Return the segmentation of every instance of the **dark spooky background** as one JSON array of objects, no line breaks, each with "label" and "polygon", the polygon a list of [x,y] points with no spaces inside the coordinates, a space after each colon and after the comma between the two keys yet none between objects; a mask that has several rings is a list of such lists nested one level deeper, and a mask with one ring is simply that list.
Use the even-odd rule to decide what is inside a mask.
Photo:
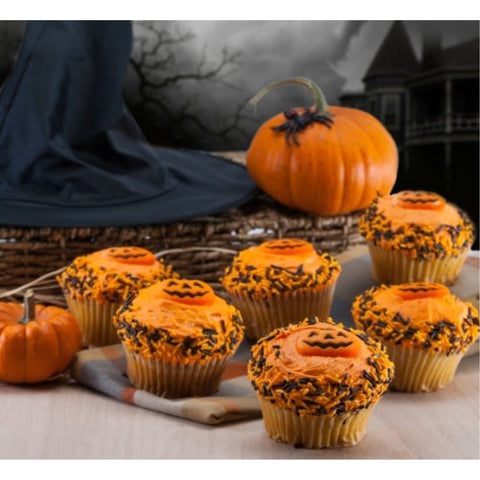
[{"label": "dark spooky background", "polygon": [[[147,137],[152,143],[206,150],[245,150],[259,125],[265,120],[289,107],[311,104],[308,92],[300,87],[287,87],[279,89],[262,99],[255,114],[246,104],[249,98],[269,82],[291,76],[308,76],[322,87],[330,104],[341,104],[346,93],[365,91],[364,77],[393,26],[393,21],[152,21],[134,22],[135,41],[125,85],[125,100]],[[400,140],[401,160],[398,180],[393,191],[409,188],[436,191],[466,210],[478,226],[479,181],[478,175],[478,45],[479,21],[404,21],[403,25],[406,35],[402,41],[409,42],[415,56],[420,64],[425,40],[435,33],[444,49],[476,39],[476,78],[472,95],[468,94],[464,100],[475,117],[469,128],[470,140],[458,142],[447,160],[441,147],[432,146],[407,157]],[[0,21],[0,85],[12,67],[22,34],[24,22]],[[471,141],[472,131],[477,141]]]}]

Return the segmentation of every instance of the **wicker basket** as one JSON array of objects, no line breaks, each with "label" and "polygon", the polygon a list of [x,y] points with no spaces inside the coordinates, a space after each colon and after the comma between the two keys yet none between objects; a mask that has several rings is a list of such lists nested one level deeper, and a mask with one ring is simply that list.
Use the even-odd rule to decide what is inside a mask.
[{"label": "wicker basket", "polygon": [[236,252],[244,248],[275,238],[301,238],[314,244],[317,249],[337,254],[364,241],[358,232],[359,212],[331,217],[320,217],[288,209],[266,197],[257,199],[243,206],[214,215],[196,218],[183,222],[160,225],[98,228],[0,227],[0,291],[23,285],[44,275],[64,267],[77,256],[112,246],[131,245],[143,247],[158,253],[183,276],[205,280],[217,289],[219,277]]}]

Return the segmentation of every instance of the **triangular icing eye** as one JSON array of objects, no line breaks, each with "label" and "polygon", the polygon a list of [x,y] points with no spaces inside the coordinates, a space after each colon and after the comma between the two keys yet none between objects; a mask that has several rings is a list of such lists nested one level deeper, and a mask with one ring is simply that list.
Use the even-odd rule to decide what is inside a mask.
[{"label": "triangular icing eye", "polygon": [[360,348],[360,340],[353,334],[349,332],[327,326],[326,328],[316,326],[301,331],[297,337],[296,342],[296,347],[297,351],[300,355],[310,357],[314,356],[321,357],[353,357],[358,355]]},{"label": "triangular icing eye", "polygon": [[443,209],[446,203],[445,199],[436,193],[421,191],[403,191],[394,196],[394,201],[395,205],[401,208],[420,210],[439,210]]},{"label": "triangular icing eye", "polygon": [[196,280],[185,280],[164,280],[160,285],[159,296],[164,299],[181,304],[194,305],[207,305],[212,303],[215,299],[215,294],[212,288],[207,283]]},{"label": "triangular icing eye", "polygon": [[152,265],[155,261],[155,256],[148,250],[138,247],[114,247],[103,250],[102,257],[110,261],[114,261],[118,263],[134,265]]},{"label": "triangular icing eye", "polygon": [[258,248],[266,253],[281,255],[299,255],[303,254],[314,253],[315,250],[311,244],[305,241],[298,239],[280,239],[276,240],[272,240],[262,243]]},{"label": "triangular icing eye", "polygon": [[426,298],[440,298],[449,295],[450,293],[449,289],[442,284],[437,283],[419,282],[416,282],[393,286],[392,289],[395,294],[403,300],[410,300]]}]

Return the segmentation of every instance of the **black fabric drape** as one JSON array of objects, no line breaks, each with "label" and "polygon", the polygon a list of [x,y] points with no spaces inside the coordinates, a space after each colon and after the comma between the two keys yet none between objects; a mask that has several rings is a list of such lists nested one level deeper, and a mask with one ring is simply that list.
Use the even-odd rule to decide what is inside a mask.
[{"label": "black fabric drape", "polygon": [[31,226],[98,226],[160,223],[187,219],[195,216],[216,213],[243,203],[256,194],[256,188],[244,168],[211,154],[189,150],[151,147],[123,102],[122,89],[132,46],[132,22],[118,21],[28,21],[16,64],[0,92],[0,224]]}]

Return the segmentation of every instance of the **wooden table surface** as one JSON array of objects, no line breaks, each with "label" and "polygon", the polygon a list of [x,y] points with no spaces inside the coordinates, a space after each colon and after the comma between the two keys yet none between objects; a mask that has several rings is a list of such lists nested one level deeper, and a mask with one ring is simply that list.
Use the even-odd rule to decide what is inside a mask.
[{"label": "wooden table surface", "polygon": [[258,419],[216,426],[207,426],[161,414],[119,402],[75,384],[20,387],[0,384],[0,457],[4,459],[479,459],[479,383],[478,354],[463,359],[453,382],[444,390],[432,393],[408,394],[389,391],[381,400],[372,414],[364,440],[355,447],[324,450],[309,450],[275,442],[266,435],[262,420]]}]

